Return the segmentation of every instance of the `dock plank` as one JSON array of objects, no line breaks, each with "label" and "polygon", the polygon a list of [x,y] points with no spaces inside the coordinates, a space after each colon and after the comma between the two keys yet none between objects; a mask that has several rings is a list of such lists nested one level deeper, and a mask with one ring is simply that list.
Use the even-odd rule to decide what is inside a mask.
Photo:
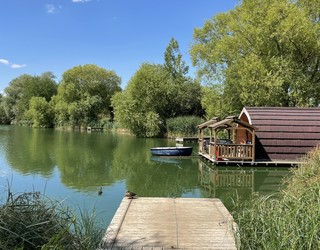
[{"label": "dock plank", "polygon": [[167,249],[236,249],[236,242],[233,229],[236,228],[232,217],[221,201],[219,199],[211,198],[154,198],[142,197],[144,198],[130,199],[124,198],[108,228],[103,239],[105,249],[150,249],[154,250]]}]

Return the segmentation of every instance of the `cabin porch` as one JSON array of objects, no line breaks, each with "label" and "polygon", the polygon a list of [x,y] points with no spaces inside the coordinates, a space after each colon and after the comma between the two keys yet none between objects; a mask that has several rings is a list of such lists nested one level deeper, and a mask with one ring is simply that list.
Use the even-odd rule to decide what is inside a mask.
[{"label": "cabin porch", "polygon": [[[199,154],[208,156],[208,158],[214,161],[248,161],[255,162],[255,132],[256,128],[248,123],[240,120],[237,117],[231,116],[219,122],[218,118],[214,118],[198,126],[199,132]],[[207,129],[209,132],[209,140],[205,140],[205,134],[207,137]]]}]

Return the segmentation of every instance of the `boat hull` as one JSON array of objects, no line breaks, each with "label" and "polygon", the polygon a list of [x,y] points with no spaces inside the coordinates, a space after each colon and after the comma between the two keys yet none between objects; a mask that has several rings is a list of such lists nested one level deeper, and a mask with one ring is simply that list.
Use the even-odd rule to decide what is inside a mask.
[{"label": "boat hull", "polygon": [[192,153],[192,147],[154,147],[156,148],[151,148],[150,151],[152,155],[161,156],[190,156]]}]

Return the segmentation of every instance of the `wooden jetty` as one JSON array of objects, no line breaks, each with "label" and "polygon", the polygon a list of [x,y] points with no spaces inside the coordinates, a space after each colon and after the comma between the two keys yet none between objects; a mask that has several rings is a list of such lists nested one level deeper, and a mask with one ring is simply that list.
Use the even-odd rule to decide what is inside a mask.
[{"label": "wooden jetty", "polygon": [[216,249],[233,250],[237,249],[236,244],[236,237],[237,227],[228,211],[219,199],[211,198],[146,198],[129,199],[125,197],[121,203],[103,238],[103,245],[101,249],[165,249]]},{"label": "wooden jetty", "polygon": [[[175,141],[178,143],[198,143],[199,138],[197,137],[178,137],[174,139],[176,140]],[[209,140],[210,138],[211,137],[206,137],[203,139],[205,139]]]},{"label": "wooden jetty", "polygon": [[103,132],[103,127],[87,127],[87,132]]},{"label": "wooden jetty", "polygon": [[262,160],[250,161],[241,160],[241,159],[236,160],[230,159],[232,160],[226,159],[218,159],[218,160],[214,158],[209,154],[208,153],[204,153],[198,152],[199,156],[204,158],[206,160],[214,165],[225,166],[253,166],[262,166],[283,167],[295,167],[300,165],[302,161],[298,160],[294,160],[296,161],[290,160],[278,160],[266,161]]}]

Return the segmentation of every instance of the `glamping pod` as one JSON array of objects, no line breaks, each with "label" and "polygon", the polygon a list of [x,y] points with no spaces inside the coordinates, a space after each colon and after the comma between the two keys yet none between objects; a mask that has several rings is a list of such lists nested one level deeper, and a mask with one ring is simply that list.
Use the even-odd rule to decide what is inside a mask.
[{"label": "glamping pod", "polygon": [[320,108],[299,108],[277,107],[244,107],[239,117],[242,122],[248,123],[256,128],[255,149],[255,157],[257,161],[293,160],[298,160],[314,147],[320,143]]}]

